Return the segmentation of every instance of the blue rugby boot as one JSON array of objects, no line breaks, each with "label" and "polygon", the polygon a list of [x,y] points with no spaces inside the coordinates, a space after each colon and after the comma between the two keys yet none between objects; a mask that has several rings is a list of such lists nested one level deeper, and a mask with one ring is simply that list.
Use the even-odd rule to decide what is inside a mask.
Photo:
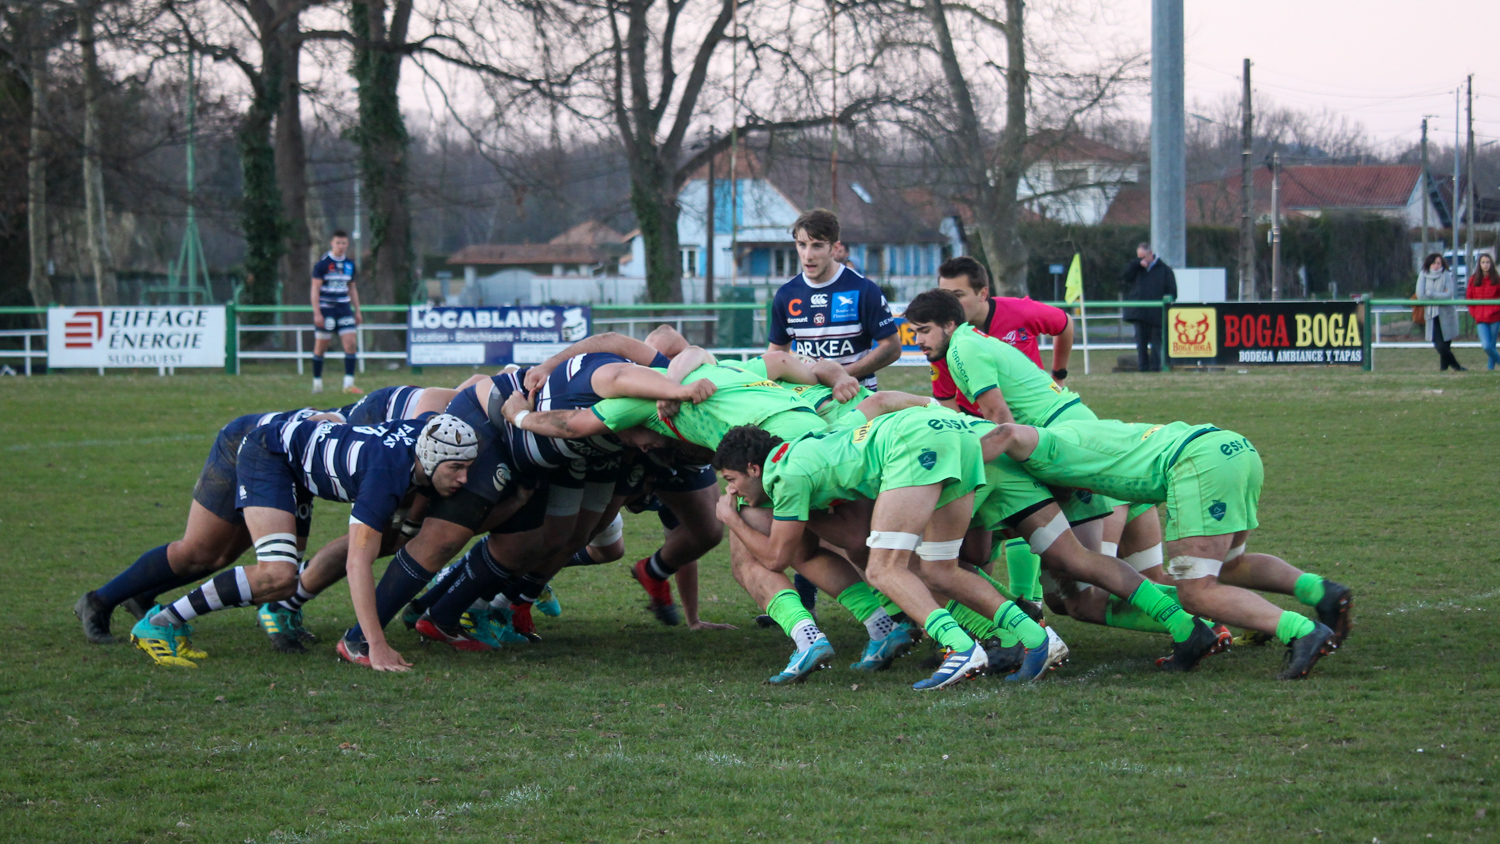
[{"label": "blue rugby boot", "polygon": [[561,613],[560,603],[550,583],[547,583],[540,592],[538,598],[534,603],[535,608],[544,615],[551,617],[559,617]]},{"label": "blue rugby boot", "polygon": [[153,612],[136,623],[130,633],[130,641],[154,660],[155,664],[180,667],[197,668],[196,663],[180,653],[179,641],[186,642],[190,632],[186,629],[188,625],[163,626],[152,624],[150,619],[158,613]]},{"label": "blue rugby boot", "polygon": [[[967,650],[950,652],[932,676],[914,684],[912,688],[919,691],[933,690],[945,688],[983,671],[988,664],[987,655],[984,648],[976,642]],[[1041,649],[1045,655],[1046,646]]]},{"label": "blue rugby boot", "polygon": [[1050,641],[1035,648],[1026,649],[1021,665],[1017,670],[1003,678],[1005,682],[1017,682],[1034,681],[1045,675],[1054,660],[1054,655]]},{"label": "blue rugby boot", "polygon": [[879,640],[870,640],[867,644],[860,660],[850,665],[850,670],[863,671],[879,671],[887,669],[898,658],[908,653],[913,644],[909,630],[903,625],[896,625],[886,636]]},{"label": "blue rugby boot", "polygon": [[821,635],[806,651],[801,651],[793,654],[786,668],[778,674],[767,679],[765,684],[776,685],[791,685],[801,683],[812,673],[828,665],[834,656],[834,650],[826,636]]}]

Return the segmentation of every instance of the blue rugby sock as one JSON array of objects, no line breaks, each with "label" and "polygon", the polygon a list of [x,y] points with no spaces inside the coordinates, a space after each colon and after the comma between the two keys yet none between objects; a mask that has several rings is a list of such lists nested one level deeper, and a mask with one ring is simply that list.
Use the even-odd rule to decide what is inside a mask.
[{"label": "blue rugby sock", "polygon": [[314,355],[312,358],[312,370],[314,379],[321,379],[323,373],[324,359],[323,355]]},{"label": "blue rugby sock", "polygon": [[346,353],[344,357],[344,375],[351,377],[355,374],[357,361],[357,353]]},{"label": "blue rugby sock", "polygon": [[[376,587],[375,594],[378,619],[383,628],[410,602],[433,577],[433,573],[427,571],[410,556],[406,549],[402,548],[395,556]],[[358,623],[346,633],[346,638],[356,642],[365,636]]]},{"label": "blue rugby sock", "polygon": [[132,597],[146,593],[152,599],[161,592],[194,582],[196,578],[183,578],[172,571],[168,562],[167,545],[163,545],[146,552],[124,571],[95,592],[97,600],[107,608],[112,608]]},{"label": "blue rugby sock", "polygon": [[803,606],[810,612],[815,612],[818,590],[817,586],[798,572],[793,579],[795,589]]},{"label": "blue rugby sock", "polygon": [[452,627],[458,624],[461,617],[477,599],[496,594],[506,583],[508,574],[489,554],[486,542],[480,542],[474,547],[479,551],[465,556],[461,570],[443,596],[432,605],[427,614],[430,620],[441,627]]}]

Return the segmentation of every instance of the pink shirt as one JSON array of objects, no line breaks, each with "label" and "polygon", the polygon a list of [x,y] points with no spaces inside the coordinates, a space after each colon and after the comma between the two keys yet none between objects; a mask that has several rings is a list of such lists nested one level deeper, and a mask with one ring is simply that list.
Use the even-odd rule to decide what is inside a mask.
[{"label": "pink shirt", "polygon": [[[991,297],[988,317],[981,331],[1011,345],[1021,351],[1039,367],[1044,369],[1039,351],[1039,335],[1057,336],[1068,326],[1068,315],[1061,309],[1035,301],[1027,297]],[[932,366],[933,396],[941,400],[956,399],[961,410],[979,416],[978,408],[960,395],[944,361],[937,361]]]}]

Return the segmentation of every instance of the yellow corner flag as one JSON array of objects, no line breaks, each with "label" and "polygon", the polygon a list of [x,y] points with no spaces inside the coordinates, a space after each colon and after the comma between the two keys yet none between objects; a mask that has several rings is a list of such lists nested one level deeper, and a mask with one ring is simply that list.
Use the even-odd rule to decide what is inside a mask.
[{"label": "yellow corner flag", "polygon": [[1083,285],[1081,263],[1081,256],[1075,252],[1067,277],[1064,298],[1066,304],[1081,300],[1083,296]]}]

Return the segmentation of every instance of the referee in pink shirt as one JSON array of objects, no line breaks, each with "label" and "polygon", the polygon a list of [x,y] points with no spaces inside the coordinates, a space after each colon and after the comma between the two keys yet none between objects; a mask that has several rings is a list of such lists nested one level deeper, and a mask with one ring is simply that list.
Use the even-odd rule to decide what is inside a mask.
[{"label": "referee in pink shirt", "polygon": [[[1054,337],[1050,374],[1060,386],[1067,376],[1074,336],[1073,318],[1061,309],[1028,298],[991,296],[988,275],[984,267],[971,257],[962,256],[947,259],[939,266],[939,286],[955,294],[964,308],[967,322],[982,332],[1019,349],[1040,368],[1044,368],[1038,345],[1039,337],[1045,335]],[[956,400],[961,409],[971,412],[944,367],[934,367],[933,396],[944,403]]]}]

